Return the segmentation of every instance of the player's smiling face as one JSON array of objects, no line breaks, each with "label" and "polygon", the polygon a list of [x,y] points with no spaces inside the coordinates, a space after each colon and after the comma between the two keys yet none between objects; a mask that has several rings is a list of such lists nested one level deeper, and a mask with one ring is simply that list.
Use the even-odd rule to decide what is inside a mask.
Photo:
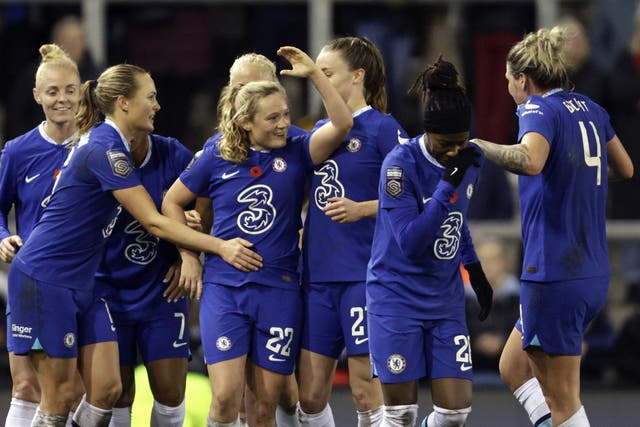
[{"label": "player's smiling face", "polygon": [[289,109],[286,97],[284,94],[278,92],[269,95],[261,99],[257,104],[256,112],[251,120],[243,120],[241,126],[248,132],[251,146],[258,150],[279,148],[286,145],[286,141],[287,133],[291,123]]},{"label": "player's smiling face", "polygon": [[154,129],[154,123],[155,115],[161,108],[158,102],[156,88],[153,79],[147,74],[139,74],[135,77],[138,88],[133,96],[127,100],[128,106],[127,110],[129,122],[134,129],[146,132],[152,132]]},{"label": "player's smiling face", "polygon": [[33,90],[33,94],[36,102],[42,106],[45,116],[47,120],[56,124],[63,124],[73,120],[78,108],[80,95],[79,89],[80,85],[79,75],[70,67],[49,65],[41,70],[36,86]]}]

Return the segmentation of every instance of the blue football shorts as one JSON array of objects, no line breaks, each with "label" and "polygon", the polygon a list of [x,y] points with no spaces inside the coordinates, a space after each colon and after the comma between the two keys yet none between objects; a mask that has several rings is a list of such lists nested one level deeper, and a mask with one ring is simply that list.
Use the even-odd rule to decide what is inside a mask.
[{"label": "blue football shorts", "polygon": [[44,350],[48,356],[63,358],[73,358],[78,356],[78,347],[97,343],[117,340],[115,326],[110,317],[107,304],[104,300],[94,297],[93,286],[88,286],[88,290],[71,289],[35,280],[12,265],[9,274],[9,290],[10,310],[7,317],[10,321],[8,340],[11,350],[18,355],[25,355],[31,350]]},{"label": "blue football shorts", "polygon": [[205,362],[211,364],[233,359],[246,354],[255,364],[265,369],[288,376],[293,372],[299,350],[300,334],[302,322],[302,296],[299,288],[289,289],[272,287],[251,283],[236,287],[205,283],[200,304],[200,324]]},{"label": "blue football shorts", "polygon": [[469,334],[464,317],[457,319],[426,320],[403,317],[368,314],[371,364],[373,375],[379,377],[380,381],[388,384],[415,381],[425,377],[430,379],[447,378],[472,379],[472,364]]},{"label": "blue football shorts", "polygon": [[303,286],[303,296],[305,309],[302,342],[302,348],[337,360],[345,346],[348,356],[365,355],[369,353],[365,288],[366,282],[345,282],[343,283],[314,283]]},{"label": "blue football shorts", "polygon": [[606,301],[609,284],[609,276],[554,282],[540,282],[522,281],[520,304],[520,317],[515,327],[523,334],[523,349],[532,346],[539,346],[545,353],[557,355],[581,355],[583,336],[588,325],[597,315],[604,306]]}]

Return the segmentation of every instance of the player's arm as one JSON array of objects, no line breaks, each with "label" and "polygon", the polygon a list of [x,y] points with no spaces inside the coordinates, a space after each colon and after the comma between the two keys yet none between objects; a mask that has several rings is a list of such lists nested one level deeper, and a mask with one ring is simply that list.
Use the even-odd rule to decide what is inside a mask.
[{"label": "player's arm", "polygon": [[[324,213],[329,216],[332,220],[341,223],[346,223],[355,222],[364,218],[376,218],[379,204],[377,199],[358,202],[352,200],[344,197],[335,197],[328,199],[329,204],[323,208]],[[387,116],[386,120],[380,126],[378,137],[376,139],[378,148],[383,158],[399,143],[406,140],[407,135],[403,128],[391,116]]]},{"label": "player's arm", "polygon": [[476,254],[471,235],[465,221],[461,229],[461,241],[460,245],[461,261],[468,273],[471,286],[475,293],[481,309],[478,315],[479,321],[484,321],[489,314],[492,306],[493,291],[491,285],[486,277],[481,264]]},{"label": "player's arm", "polygon": [[634,172],[634,168],[633,163],[622,143],[616,135],[606,144],[608,160],[608,179],[611,181],[628,179],[632,177]]},{"label": "player's arm", "polygon": [[195,210],[200,214],[201,220],[202,232],[210,234],[213,221],[213,212],[211,199],[204,197],[197,197],[195,203]]},{"label": "player's arm", "polygon": [[353,119],[351,111],[336,89],[331,83],[328,78],[306,53],[295,47],[286,46],[280,48],[277,53],[291,63],[293,69],[287,70],[282,70],[280,74],[298,77],[308,77],[321,95],[329,121],[313,133],[310,139],[309,146],[310,156],[313,163],[317,165],[326,160],[339,146],[353,126]]},{"label": "player's arm", "polygon": [[520,144],[510,145],[503,145],[476,138],[471,140],[482,149],[485,155],[489,160],[511,172],[520,175],[534,176],[540,174],[545,165],[549,154],[550,145],[548,141],[542,134],[535,132],[528,132],[522,138]]},{"label": "player's arm", "polygon": [[432,247],[439,228],[441,227],[449,212],[447,204],[449,202],[438,200],[444,193],[450,190],[451,196],[453,193],[453,189],[442,189],[439,185],[432,198],[426,204],[423,211],[419,212],[417,208],[400,207],[388,209],[389,224],[395,240],[404,256],[415,261],[420,261]]},{"label": "player's arm", "polygon": [[8,263],[12,261],[18,250],[23,244],[21,237],[17,235],[12,235],[8,227],[8,216],[14,202],[15,194],[15,180],[12,178],[10,156],[6,150],[3,150],[0,160],[1,163],[0,168],[0,260]]},{"label": "player's arm", "polygon": [[[228,263],[234,267],[242,271],[256,271],[262,267],[262,257],[252,250],[253,244],[245,239],[237,238],[226,240],[221,239],[202,233],[197,233],[211,239],[216,242],[216,250],[210,252],[219,256]],[[180,177],[174,183],[167,192],[163,200],[161,212],[177,222],[184,221],[184,207],[193,201],[197,195],[184,185]]]},{"label": "player's arm", "polygon": [[350,223],[358,221],[364,218],[375,218],[377,214],[378,204],[378,200],[373,200],[358,202],[352,200],[345,197],[333,197],[328,199],[328,204],[321,210],[334,221],[340,223]]},{"label": "player's arm", "polygon": [[[396,243],[405,257],[419,262],[425,255],[433,243],[438,230],[448,215],[450,205],[449,200],[455,189],[449,184],[443,181],[439,183],[431,198],[425,203],[422,212],[418,204],[419,196],[416,192],[412,179],[408,177],[408,171],[394,165],[389,167],[383,165],[380,181],[379,191],[380,203],[388,218],[388,225]],[[402,185],[392,187],[393,181],[397,181],[396,175],[401,175]],[[403,173],[398,173],[401,169]]]},{"label": "player's arm", "polygon": [[[184,210],[179,206],[180,214],[176,215],[177,209],[172,205],[166,210],[172,213],[172,217],[162,215],[157,210],[152,199],[142,185],[112,191],[115,198],[152,234],[157,237],[171,242],[182,247],[197,251],[202,251],[218,255],[235,267],[242,271],[254,271],[263,265],[261,257],[247,247],[250,243],[243,244],[235,239],[227,241],[193,230],[185,224]],[[171,188],[165,199],[171,193]]]}]

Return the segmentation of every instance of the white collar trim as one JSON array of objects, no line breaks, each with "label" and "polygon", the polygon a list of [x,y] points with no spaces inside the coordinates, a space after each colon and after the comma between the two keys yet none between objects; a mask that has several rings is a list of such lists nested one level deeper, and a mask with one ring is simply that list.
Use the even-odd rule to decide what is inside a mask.
[{"label": "white collar trim", "polygon": [[115,129],[121,138],[122,141],[127,151],[131,152],[130,145],[128,141],[126,139],[119,127],[113,121],[109,119],[105,119],[104,123],[110,126]]},{"label": "white collar trim", "polygon": [[[38,126],[38,130],[39,132],[41,137],[46,141],[54,145],[59,145],[55,140],[54,140],[46,133],[45,128],[46,121],[44,121]],[[77,133],[75,133],[65,140],[60,145],[65,146],[69,144],[73,141],[76,136]]]},{"label": "white collar trim", "polygon": [[419,146],[423,154],[428,161],[438,167],[444,170],[444,166],[439,163],[428,151],[426,148],[425,138],[425,134],[424,134],[420,137],[419,142]]}]

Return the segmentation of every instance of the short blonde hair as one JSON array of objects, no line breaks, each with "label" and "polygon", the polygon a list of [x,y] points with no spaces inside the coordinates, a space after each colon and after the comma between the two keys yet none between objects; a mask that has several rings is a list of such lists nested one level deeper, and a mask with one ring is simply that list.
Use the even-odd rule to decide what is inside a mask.
[{"label": "short blonde hair", "polygon": [[242,66],[251,66],[259,68],[264,77],[268,77],[263,80],[275,81],[274,82],[278,81],[276,73],[276,67],[273,62],[263,55],[255,53],[247,53],[237,58],[236,58],[229,70],[229,74],[230,76]]},{"label": "short blonde hair", "polygon": [[35,75],[35,84],[36,88],[39,87],[44,69],[51,67],[56,67],[65,68],[70,70],[77,75],[80,81],[80,74],[77,65],[66,53],[61,47],[55,44],[45,44],[38,49],[41,56],[41,61]]}]

